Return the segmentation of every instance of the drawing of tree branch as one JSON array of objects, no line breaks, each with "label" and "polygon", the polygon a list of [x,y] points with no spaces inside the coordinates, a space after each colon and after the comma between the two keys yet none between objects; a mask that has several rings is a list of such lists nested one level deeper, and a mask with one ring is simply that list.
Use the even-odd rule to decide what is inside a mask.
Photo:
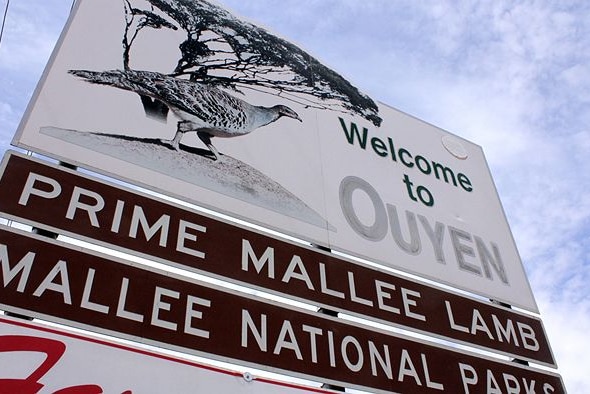
[{"label": "drawing of tree branch", "polygon": [[[144,27],[180,29],[186,33],[186,38],[179,46],[180,55],[175,68],[169,75],[177,77],[183,76],[201,83],[213,84],[240,92],[247,88],[278,95],[313,108],[350,111],[363,117],[377,126],[381,123],[376,103],[368,96],[362,93],[344,78],[295,45],[253,24],[240,20],[224,9],[205,0],[143,0],[151,5],[147,9],[135,8],[131,5],[135,0],[123,0],[125,4],[125,30],[123,36],[123,63],[125,70],[130,67],[130,49]],[[157,106],[150,98],[148,105]]]}]

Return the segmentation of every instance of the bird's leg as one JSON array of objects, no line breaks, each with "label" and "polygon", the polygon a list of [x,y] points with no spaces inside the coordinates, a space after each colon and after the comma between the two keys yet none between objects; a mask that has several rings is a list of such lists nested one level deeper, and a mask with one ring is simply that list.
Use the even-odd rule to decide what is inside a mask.
[{"label": "bird's leg", "polygon": [[173,139],[172,140],[160,139],[161,142],[167,145],[168,145],[175,150],[178,151],[180,150],[179,146],[181,138],[185,132],[190,131],[188,126],[187,128],[187,126],[189,122],[185,121],[179,121],[177,125],[177,128],[176,133]]},{"label": "bird's leg", "polygon": [[184,133],[184,132],[180,130],[180,127],[179,127],[176,132],[175,136],[174,137],[170,142],[171,146],[176,150],[178,151],[180,149],[179,147],[180,141]]},{"label": "bird's leg", "polygon": [[216,148],[212,145],[211,140],[211,135],[205,132],[197,132],[197,135],[213,154],[215,157],[215,161],[219,160],[219,153]]}]

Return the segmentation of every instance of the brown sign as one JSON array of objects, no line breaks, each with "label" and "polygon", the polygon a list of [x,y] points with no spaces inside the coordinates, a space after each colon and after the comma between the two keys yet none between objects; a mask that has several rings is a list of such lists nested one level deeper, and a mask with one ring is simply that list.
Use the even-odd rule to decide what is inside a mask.
[{"label": "brown sign", "polygon": [[423,393],[446,392],[523,392],[564,393],[563,383],[557,375],[440,346],[429,345],[410,338],[343,323],[335,318],[278,305],[195,281],[184,280],[172,274],[105,258],[49,239],[6,228],[0,228],[1,283],[0,308],[146,343],[263,369],[341,385],[384,392]]},{"label": "brown sign", "polygon": [[11,218],[101,244],[174,266],[219,277],[299,300],[309,301],[332,310],[343,311],[384,323],[412,329],[507,354],[522,359],[556,366],[541,320],[533,317],[427,285],[355,263],[317,249],[285,241],[212,218],[173,204],[56,166],[10,152],[3,160],[3,172],[0,182],[0,212]]}]

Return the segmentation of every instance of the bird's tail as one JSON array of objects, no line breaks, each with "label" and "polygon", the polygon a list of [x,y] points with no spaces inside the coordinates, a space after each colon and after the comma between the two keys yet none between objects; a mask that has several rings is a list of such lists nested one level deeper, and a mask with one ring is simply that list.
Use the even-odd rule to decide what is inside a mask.
[{"label": "bird's tail", "polygon": [[147,116],[160,121],[166,122],[169,107],[160,100],[161,93],[158,88],[166,78],[171,78],[156,72],[132,70],[90,71],[86,70],[69,70],[68,72],[91,83],[110,86],[129,91],[139,94]]},{"label": "bird's tail", "polygon": [[132,91],[141,95],[153,96],[155,92],[155,88],[153,84],[154,80],[161,79],[164,75],[157,73],[144,71],[124,70],[97,71],[79,70],[69,70],[68,72],[89,82],[95,84],[106,85],[125,90]]}]

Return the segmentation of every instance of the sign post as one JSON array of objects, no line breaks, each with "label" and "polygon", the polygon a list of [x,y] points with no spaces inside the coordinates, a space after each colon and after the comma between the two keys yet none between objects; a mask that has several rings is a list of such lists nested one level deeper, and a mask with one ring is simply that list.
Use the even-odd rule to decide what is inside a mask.
[{"label": "sign post", "polygon": [[[557,366],[539,318],[501,306],[510,305],[535,313],[539,312],[481,147],[376,101],[302,49],[206,0],[78,0],[12,143],[70,164],[68,169],[12,152],[3,158],[0,176],[0,215],[32,226],[40,234],[62,234],[168,265],[311,304],[331,313],[313,313],[263,300],[68,245],[45,237],[0,227],[0,308],[12,313],[31,316],[165,348],[318,381],[333,387],[352,387],[380,393],[519,392],[565,393],[561,378],[555,374],[357,324],[349,324],[335,317],[339,312],[550,367]],[[79,166],[305,240],[317,248],[285,240],[74,171]],[[473,294],[467,295],[393,273],[395,269]],[[331,253],[331,249],[371,261],[371,267]],[[91,46],[94,55],[80,57]],[[6,349],[19,345],[8,339]]]}]

